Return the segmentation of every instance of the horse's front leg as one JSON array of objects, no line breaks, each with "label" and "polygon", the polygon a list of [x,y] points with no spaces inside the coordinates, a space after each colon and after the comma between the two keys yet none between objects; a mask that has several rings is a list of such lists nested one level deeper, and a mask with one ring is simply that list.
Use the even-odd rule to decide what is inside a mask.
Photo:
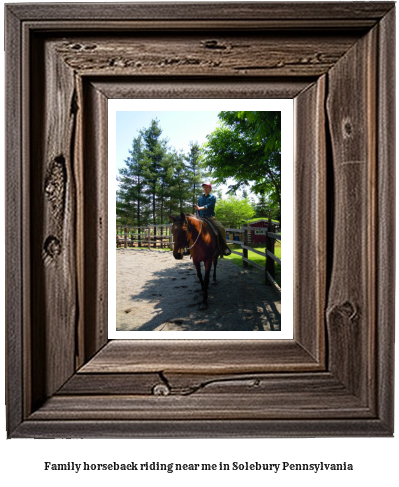
[{"label": "horse's front leg", "polygon": [[214,269],[213,272],[213,284],[217,284],[216,275],[216,271],[218,259],[216,258],[213,262]]},{"label": "horse's front leg", "polygon": [[205,263],[205,270],[204,285],[203,289],[204,291],[203,300],[200,306],[200,309],[206,309],[208,306],[207,302],[208,296],[208,289],[212,264],[212,263],[211,259]]},{"label": "horse's front leg", "polygon": [[200,281],[202,290],[204,290],[204,282],[202,276],[200,262],[194,262],[195,267],[197,272],[197,276]]}]

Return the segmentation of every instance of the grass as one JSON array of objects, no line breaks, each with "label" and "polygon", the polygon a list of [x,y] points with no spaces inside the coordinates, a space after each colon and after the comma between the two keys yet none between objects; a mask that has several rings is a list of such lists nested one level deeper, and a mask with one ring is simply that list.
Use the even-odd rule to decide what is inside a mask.
[{"label": "grass", "polygon": [[[249,250],[248,251],[248,259],[249,259],[265,268],[266,262],[266,258]],[[242,257],[232,253],[231,256],[223,257],[230,260],[239,267],[243,267],[243,262]],[[281,266],[275,262],[275,279],[277,283],[281,286]],[[281,243],[277,242],[275,244],[275,254],[281,261]],[[231,249],[242,254],[242,249],[239,245],[229,246],[230,250]],[[257,244],[252,247],[258,250],[264,252],[266,251],[266,246]]]},{"label": "grass", "polygon": [[[253,218],[246,221],[246,223],[250,223],[260,220],[268,220],[268,217],[256,217],[258,218]],[[270,220],[274,223],[279,223],[277,224],[281,223],[277,220],[274,219]]]}]

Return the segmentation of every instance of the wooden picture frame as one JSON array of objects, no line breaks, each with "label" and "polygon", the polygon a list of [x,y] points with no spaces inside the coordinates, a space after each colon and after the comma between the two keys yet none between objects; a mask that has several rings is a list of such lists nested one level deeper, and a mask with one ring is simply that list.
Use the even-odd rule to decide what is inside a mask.
[{"label": "wooden picture frame", "polygon": [[[394,64],[395,10],[393,2],[279,3],[224,3],[172,4],[6,4],[6,213],[7,425],[9,438],[108,437],[389,436],[393,435],[394,301],[394,183],[395,163]],[[107,98],[293,98],[295,107],[294,214],[294,340],[127,340],[107,341]]]}]

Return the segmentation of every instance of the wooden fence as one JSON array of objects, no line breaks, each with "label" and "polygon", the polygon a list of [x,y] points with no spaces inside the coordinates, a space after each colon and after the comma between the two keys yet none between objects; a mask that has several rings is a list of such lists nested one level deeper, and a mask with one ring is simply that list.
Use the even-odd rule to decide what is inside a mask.
[{"label": "wooden fence", "polygon": [[[233,228],[226,228],[226,232],[234,234],[238,233],[242,237],[238,240],[227,240],[228,245],[240,245],[242,249],[242,253],[231,249],[231,253],[241,256],[243,261],[243,267],[247,268],[249,264],[265,272],[265,281],[266,285],[273,285],[278,291],[282,291],[275,279],[275,262],[281,266],[281,260],[274,254],[275,240],[281,241],[281,234],[274,233],[274,225],[270,223],[269,228],[273,231],[268,231],[263,227],[241,226],[241,229]],[[149,225],[141,227],[120,226],[116,225],[116,244],[117,248],[122,247],[126,248],[131,247],[166,248],[173,249],[173,236],[170,230],[172,224],[164,224],[162,225]],[[266,237],[266,253],[249,246],[249,240],[250,232],[256,230],[262,231]],[[266,260],[265,267],[253,261],[248,258],[248,251],[264,256]]]},{"label": "wooden fence", "polygon": [[[226,232],[230,232],[234,235],[236,233],[241,234],[241,238],[238,240],[227,240],[228,245],[240,245],[242,249],[242,253],[231,249],[231,252],[242,257],[244,268],[248,267],[249,264],[265,272],[265,281],[266,285],[273,285],[281,293],[281,289],[275,278],[275,262],[281,266],[281,261],[275,254],[275,242],[276,240],[281,242],[281,233],[274,233],[275,226],[269,223],[268,230],[270,227],[272,231],[268,231],[263,227],[256,227],[244,225],[240,229],[232,228],[226,228]],[[250,246],[249,245],[249,232],[256,230],[261,231],[266,235],[266,252],[263,252]],[[264,256],[266,260],[265,267],[253,261],[248,258],[248,250],[259,255]]]},{"label": "wooden fence", "polygon": [[164,224],[162,225],[148,225],[140,227],[120,226],[116,225],[116,244],[117,248],[122,247],[126,248],[131,247],[165,248],[173,248],[173,234],[170,232],[171,224]]}]

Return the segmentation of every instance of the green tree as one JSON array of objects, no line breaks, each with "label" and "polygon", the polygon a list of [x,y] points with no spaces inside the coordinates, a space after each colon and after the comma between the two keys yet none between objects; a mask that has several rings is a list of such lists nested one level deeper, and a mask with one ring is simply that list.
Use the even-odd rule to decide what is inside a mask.
[{"label": "green tree", "polygon": [[229,112],[219,112],[221,124],[214,132],[207,136],[207,142],[203,148],[203,157],[204,161],[217,183],[226,183],[228,178],[232,178],[236,181],[229,188],[229,193],[234,193],[240,188],[253,183],[252,191],[258,194],[265,193],[277,206],[281,206],[281,112]]},{"label": "green tree", "polygon": [[166,151],[160,164],[159,181],[156,201],[159,215],[157,219],[158,223],[163,223],[168,220],[167,216],[168,204],[172,194],[173,182],[175,170],[177,162],[177,154]]},{"label": "green tree", "polygon": [[193,208],[202,194],[202,184],[209,176],[205,169],[201,156],[201,150],[199,144],[196,142],[190,142],[190,150],[187,156],[185,157],[186,161],[186,175],[188,187],[188,203],[190,207],[190,211],[193,211]]},{"label": "green tree", "polygon": [[261,218],[268,218],[270,213],[270,217],[274,220],[281,222],[281,208],[268,199],[266,195],[261,194],[255,206],[256,215],[254,216]]},{"label": "green tree", "polygon": [[162,130],[159,125],[159,121],[156,119],[151,121],[151,123],[149,127],[140,131],[144,143],[143,158],[143,174],[147,183],[147,192],[149,195],[151,200],[152,216],[153,224],[157,225],[157,198],[160,192],[164,191],[164,185],[161,179],[166,177],[165,170],[167,174],[167,164],[164,160],[167,150],[167,140],[162,140],[161,138]]},{"label": "green tree", "polygon": [[254,141],[264,144],[265,154],[274,152],[275,151],[281,152],[281,111],[239,111],[237,113],[239,120],[247,119],[254,129]]},{"label": "green tree", "polygon": [[143,141],[141,135],[133,140],[132,147],[129,151],[129,155],[124,162],[126,166],[120,169],[117,179],[119,186],[117,193],[116,207],[117,217],[120,223],[127,225],[135,225],[139,226],[148,222],[148,205],[149,201],[145,191],[146,185],[143,168]]},{"label": "green tree", "polygon": [[260,218],[264,218],[268,215],[269,205],[266,195],[261,193],[255,207],[256,214],[255,216]]},{"label": "green tree", "polygon": [[187,202],[189,198],[187,176],[187,170],[184,161],[185,156],[182,154],[173,153],[174,158],[173,175],[170,182],[168,204],[168,213],[172,214],[176,212],[180,213],[181,212],[187,210],[188,206]]},{"label": "green tree", "polygon": [[217,203],[215,210],[216,218],[223,223],[226,227],[237,228],[244,222],[250,219],[255,215],[255,211],[251,205],[248,199],[241,199],[235,196],[229,196],[229,197]]}]

